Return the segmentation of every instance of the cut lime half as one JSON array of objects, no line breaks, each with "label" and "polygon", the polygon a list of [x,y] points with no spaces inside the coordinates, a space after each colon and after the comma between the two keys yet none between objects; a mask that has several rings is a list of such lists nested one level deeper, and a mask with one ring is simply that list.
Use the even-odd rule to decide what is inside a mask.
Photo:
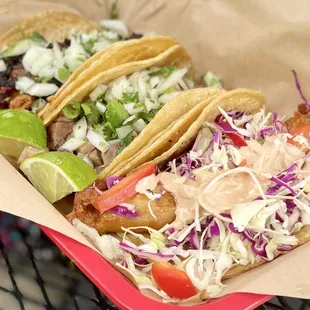
[{"label": "cut lime half", "polygon": [[43,122],[34,114],[26,110],[3,110],[0,114],[0,152],[5,155],[13,157],[18,158],[26,146],[31,146],[40,150],[46,149],[47,143],[47,137],[45,128]]},{"label": "cut lime half", "polygon": [[21,163],[20,168],[28,178],[35,188],[48,200],[53,203],[70,194],[73,192],[81,191],[96,180],[97,175],[92,167],[79,157],[67,152],[48,152],[37,154],[25,160]]}]

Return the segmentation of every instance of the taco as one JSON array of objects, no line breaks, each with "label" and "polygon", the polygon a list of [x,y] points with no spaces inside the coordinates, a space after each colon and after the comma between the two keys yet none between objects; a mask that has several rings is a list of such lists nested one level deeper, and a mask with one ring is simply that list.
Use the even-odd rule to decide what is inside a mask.
[{"label": "taco", "polygon": [[111,176],[107,178],[109,190],[105,190],[103,182],[99,181],[76,195],[74,209],[68,218],[77,229],[94,241],[106,257],[110,260],[145,293],[158,295],[165,302],[179,303],[189,298],[207,299],[216,297],[222,292],[226,280],[263,263],[268,262],[310,239],[310,215],[309,138],[297,131],[291,135],[293,121],[283,122],[276,113],[266,113],[264,109],[264,98],[261,93],[243,89],[222,93],[206,105],[202,112],[192,123],[180,139],[159,156],[125,176]]},{"label": "taco", "polygon": [[[76,78],[80,74],[96,60],[103,56],[105,49],[109,49],[115,42],[120,42],[129,39],[137,39],[143,35],[131,34],[121,20],[105,20],[101,22],[101,26],[94,23],[77,14],[67,12],[51,11],[46,11],[23,21],[0,37],[0,109],[15,108],[30,109],[35,112],[44,107],[50,96],[55,94],[59,90],[60,94],[65,88],[61,85],[70,85]],[[91,61],[90,58],[95,55]],[[76,71],[75,75],[71,74]]]},{"label": "taco", "polygon": [[[190,89],[194,87],[193,72],[191,59],[184,48],[180,45],[174,45],[158,55],[144,60],[132,61],[108,70],[99,71],[96,76],[92,71],[105,64],[100,64],[84,74],[85,83],[76,89],[61,102],[53,107],[53,100],[49,106],[53,108],[51,113],[46,110],[42,117],[44,124],[52,123],[47,127],[48,145],[49,151],[69,151],[81,157],[96,169],[102,179],[121,167],[128,171],[155,157],[169,149],[185,132],[186,126],[176,131],[170,130],[178,119],[189,112],[194,116],[186,116],[190,121],[199,115],[202,109],[200,103],[204,98],[213,96],[224,91],[216,88],[199,89],[192,93]],[[136,44],[140,49],[142,44],[148,46],[151,38],[141,40]],[[113,60],[117,59],[120,49],[108,56]],[[140,152],[147,149],[146,156]],[[159,40],[154,37],[152,41]],[[163,134],[167,129],[169,133]]]}]

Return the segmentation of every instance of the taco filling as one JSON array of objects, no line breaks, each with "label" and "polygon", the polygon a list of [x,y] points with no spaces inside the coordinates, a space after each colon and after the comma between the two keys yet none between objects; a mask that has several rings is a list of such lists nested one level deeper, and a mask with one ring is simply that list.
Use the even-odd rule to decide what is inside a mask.
[{"label": "taco filling", "polygon": [[31,35],[26,37],[23,34],[23,39],[13,45],[6,47],[0,54],[0,109],[8,108],[13,109],[20,108],[25,109],[29,109],[35,112],[43,107],[50,96],[56,93],[60,86],[65,83],[69,76],[89,58],[96,53],[115,42],[123,40],[142,37],[142,35],[136,34],[130,34],[126,26],[119,20],[106,20],[101,22],[103,29],[86,33],[73,30],[70,36],[64,42],[48,42],[40,33],[33,31]]},{"label": "taco filling", "polygon": [[[180,157],[174,159],[165,166],[160,167],[160,171],[150,164],[143,166],[125,178],[111,177],[107,179],[107,184],[110,189],[104,192],[101,182],[97,182],[82,192],[76,194],[74,210],[68,217],[79,230],[92,238],[107,257],[132,276],[141,290],[149,290],[156,293],[166,302],[174,303],[198,294],[204,299],[218,296],[224,288],[223,280],[264,262],[272,260],[281,253],[289,251],[301,243],[306,241],[301,229],[310,224],[310,203],[309,199],[310,185],[309,144],[308,139],[299,134],[293,137],[290,133],[292,127],[286,126],[276,113],[266,113],[262,110],[254,115],[234,110],[226,112],[219,107],[219,114],[212,123],[205,123],[191,149]],[[98,235],[106,232],[116,232],[108,235]]]},{"label": "taco filling", "polygon": [[47,129],[48,135],[48,149],[53,150],[60,150],[72,152],[80,156],[92,166],[96,168],[98,172],[111,163],[114,158],[127,146],[132,142],[147,125],[164,105],[175,97],[179,92],[193,87],[193,80],[186,78],[187,68],[178,68],[174,66],[164,66],[136,72],[128,76],[122,76],[107,85],[101,84],[95,88],[86,101],[82,102],[73,101],[63,108],[62,113]]}]

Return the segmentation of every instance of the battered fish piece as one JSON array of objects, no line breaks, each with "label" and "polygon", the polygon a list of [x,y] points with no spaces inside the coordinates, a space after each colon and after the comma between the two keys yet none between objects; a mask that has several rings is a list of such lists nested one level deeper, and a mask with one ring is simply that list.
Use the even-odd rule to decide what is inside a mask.
[{"label": "battered fish piece", "polygon": [[[75,194],[73,211],[66,217],[71,223],[74,218],[77,218],[85,224],[96,229],[99,234],[117,232],[122,232],[121,227],[129,228],[127,227],[146,226],[158,230],[168,223],[175,221],[175,210],[176,206],[174,198],[170,193],[164,193],[159,201],[155,200],[150,202],[151,208],[157,219],[157,221],[150,213],[148,206],[149,200],[145,195],[138,194],[124,202],[136,205],[136,211],[141,214],[135,218],[129,218],[107,211],[102,213],[93,207],[92,204],[99,196],[96,190],[92,187],[88,187],[83,191]],[[103,183],[96,182],[96,187],[102,189],[103,189]],[[157,193],[161,193],[162,189],[159,185],[154,192]]]},{"label": "battered fish piece", "polygon": [[310,123],[310,112],[308,109],[306,104],[304,103],[298,105],[298,111],[295,112],[293,117],[284,122],[286,126],[287,126],[289,131],[291,132],[298,127],[302,126],[303,125],[309,125]]}]

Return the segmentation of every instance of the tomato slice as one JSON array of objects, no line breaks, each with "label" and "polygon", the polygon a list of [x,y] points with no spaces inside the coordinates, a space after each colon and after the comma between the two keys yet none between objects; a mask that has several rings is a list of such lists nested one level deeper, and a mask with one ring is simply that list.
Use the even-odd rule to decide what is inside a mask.
[{"label": "tomato slice", "polygon": [[134,172],[123,179],[115,185],[108,190],[103,193],[93,204],[95,208],[102,212],[106,211],[112,208],[125,201],[129,198],[135,195],[136,193],[135,187],[139,180],[143,179],[145,177],[155,173],[156,169],[155,165],[151,164],[145,164]]},{"label": "tomato slice", "polygon": [[247,144],[243,137],[240,135],[236,133],[225,133],[232,141],[237,147],[247,146]]},{"label": "tomato slice", "polygon": [[187,274],[183,271],[179,269],[168,263],[155,262],[152,266],[152,275],[159,288],[165,292],[170,296],[175,298],[184,299],[189,298],[197,294],[197,292],[195,288]]},{"label": "tomato slice", "polygon": [[303,136],[304,137],[310,141],[309,132],[310,134],[310,124],[304,124],[306,125],[302,125],[294,129],[291,133],[291,135],[294,137],[290,139],[288,139],[288,142],[299,148],[301,148],[301,144],[293,140],[293,138],[299,135]]}]

